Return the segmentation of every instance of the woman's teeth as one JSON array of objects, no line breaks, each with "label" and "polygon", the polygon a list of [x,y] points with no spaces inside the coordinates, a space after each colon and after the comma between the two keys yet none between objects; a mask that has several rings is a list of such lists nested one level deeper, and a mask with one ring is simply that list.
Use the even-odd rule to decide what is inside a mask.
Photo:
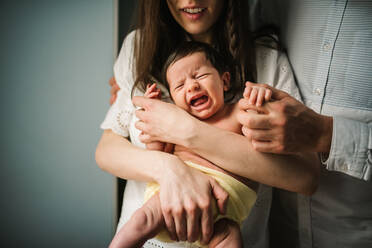
[{"label": "woman's teeth", "polygon": [[203,8],[186,8],[182,10],[184,11],[191,14],[195,14],[199,13],[203,11]]}]

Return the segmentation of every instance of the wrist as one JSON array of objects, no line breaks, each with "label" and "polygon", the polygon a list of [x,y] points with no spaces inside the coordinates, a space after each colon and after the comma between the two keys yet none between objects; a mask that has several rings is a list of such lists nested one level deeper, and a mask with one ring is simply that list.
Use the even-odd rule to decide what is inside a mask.
[{"label": "wrist", "polygon": [[156,161],[158,161],[157,165],[152,176],[153,181],[158,182],[156,183],[160,184],[165,175],[174,167],[178,165],[179,161],[179,158],[175,155],[163,152],[155,151],[157,154]]},{"label": "wrist", "polygon": [[327,116],[319,115],[320,130],[321,130],[319,133],[316,152],[329,153],[331,147],[333,130],[333,118],[329,116]]},{"label": "wrist", "polygon": [[182,140],[180,140],[178,144],[187,148],[192,149],[196,142],[198,137],[198,130],[200,130],[200,124],[202,124],[200,121],[195,118],[188,118],[190,119],[186,125],[185,131]]}]

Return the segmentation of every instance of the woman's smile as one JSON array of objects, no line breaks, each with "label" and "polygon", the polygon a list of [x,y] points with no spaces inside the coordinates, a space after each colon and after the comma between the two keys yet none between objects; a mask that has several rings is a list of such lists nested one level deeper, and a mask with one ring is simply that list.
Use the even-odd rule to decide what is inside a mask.
[{"label": "woman's smile", "polygon": [[212,28],[216,21],[219,17],[223,8],[225,1],[217,0],[191,1],[187,0],[167,0],[168,7],[172,15],[176,21],[186,32],[190,34],[193,39],[204,42],[209,43],[211,42],[212,35]]},{"label": "woman's smile", "polygon": [[202,18],[203,15],[206,8],[185,8],[183,9],[182,10],[184,15],[191,20],[194,21],[199,19]]}]

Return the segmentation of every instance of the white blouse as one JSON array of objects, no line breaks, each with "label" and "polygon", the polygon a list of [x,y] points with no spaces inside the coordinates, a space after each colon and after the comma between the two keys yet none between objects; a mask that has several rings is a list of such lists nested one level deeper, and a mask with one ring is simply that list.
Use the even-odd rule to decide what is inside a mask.
[{"label": "white blouse", "polygon": [[[110,129],[117,134],[125,137],[129,137],[133,145],[145,148],[138,138],[140,131],[135,128],[134,124],[138,120],[134,114],[135,108],[131,101],[131,92],[135,79],[135,68],[133,55],[135,31],[132,31],[124,40],[120,53],[114,66],[114,75],[119,86],[120,86],[115,103],[111,106],[101,126],[102,129]],[[277,88],[285,91],[300,100],[300,95],[295,82],[292,71],[287,58],[285,54],[273,49],[264,46],[258,45],[256,50],[257,64],[257,82],[266,83]],[[244,240],[244,246],[255,247],[269,247],[268,238],[268,221],[271,202],[271,187],[260,185],[257,201],[250,215],[243,224],[242,228],[242,232]],[[125,189],[120,219],[118,225],[117,231],[127,222],[136,209],[142,206],[143,202],[144,192],[146,183],[133,180],[128,180]],[[159,247],[195,247],[191,245],[183,242],[173,243],[164,243],[153,239],[146,242],[144,248]],[[162,91],[163,96],[170,97],[165,88],[158,85]],[[139,90],[135,90],[133,95],[144,95]]]}]

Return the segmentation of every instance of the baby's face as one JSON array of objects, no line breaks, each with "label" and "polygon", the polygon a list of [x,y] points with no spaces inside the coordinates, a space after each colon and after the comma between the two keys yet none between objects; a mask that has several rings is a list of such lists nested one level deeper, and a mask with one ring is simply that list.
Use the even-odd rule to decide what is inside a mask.
[{"label": "baby's face", "polygon": [[221,75],[218,72],[206,58],[203,52],[197,52],[180,59],[168,67],[167,74],[167,80],[169,84],[170,93],[175,104],[199,119],[206,119],[212,116],[224,107],[224,91],[228,91],[230,75],[227,71]]}]

